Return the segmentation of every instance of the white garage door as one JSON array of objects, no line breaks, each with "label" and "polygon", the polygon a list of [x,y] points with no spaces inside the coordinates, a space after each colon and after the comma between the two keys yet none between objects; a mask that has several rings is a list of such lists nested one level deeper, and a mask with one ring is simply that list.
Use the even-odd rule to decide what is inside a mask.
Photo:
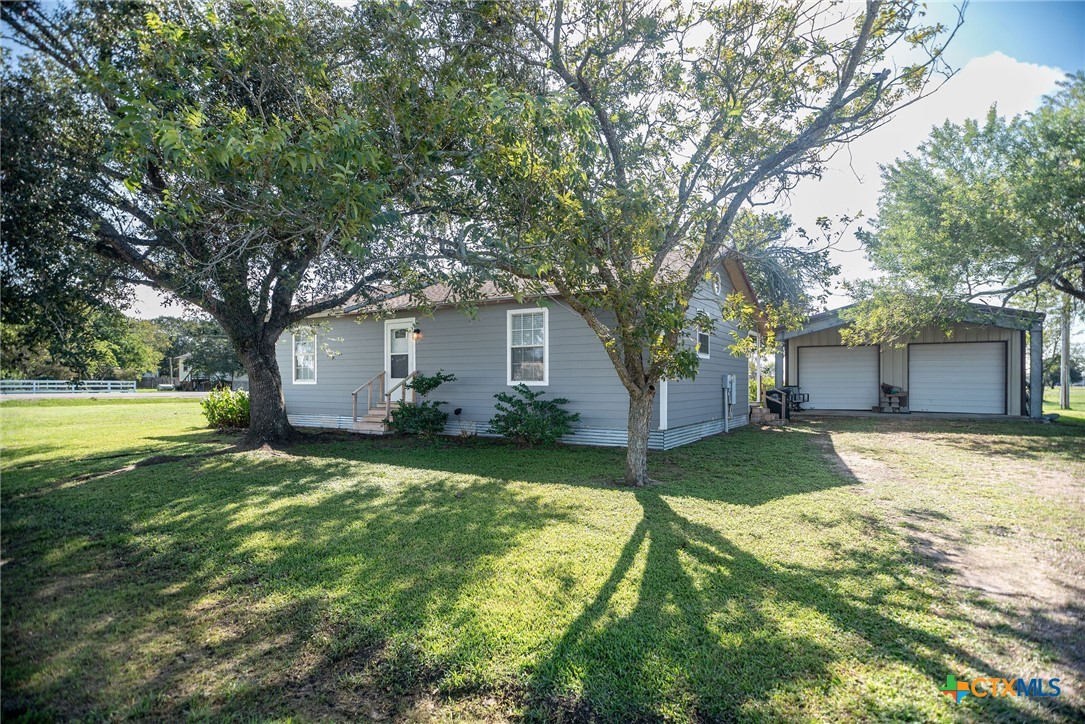
[{"label": "white garage door", "polygon": [[798,382],[801,392],[809,395],[809,402],[802,406],[807,409],[869,410],[879,402],[879,366],[878,347],[800,347],[798,353]]},{"label": "white garage door", "polygon": [[912,411],[951,412],[1006,414],[1006,344],[1002,342],[976,343],[914,344],[909,346],[909,404]]}]

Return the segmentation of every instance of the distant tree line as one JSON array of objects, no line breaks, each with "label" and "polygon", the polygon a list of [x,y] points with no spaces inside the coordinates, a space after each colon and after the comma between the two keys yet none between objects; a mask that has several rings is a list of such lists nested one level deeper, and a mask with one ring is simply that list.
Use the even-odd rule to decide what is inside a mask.
[{"label": "distant tree line", "polygon": [[230,380],[244,370],[224,332],[213,320],[189,318],[161,317],[150,320],[134,319],[111,307],[103,306],[88,309],[80,324],[71,326],[72,335],[60,336],[35,328],[35,322],[0,325],[0,376],[7,379],[106,379],[137,380],[145,374],[167,376],[173,371],[180,369],[179,360],[184,354],[184,367],[200,378],[215,381]]}]

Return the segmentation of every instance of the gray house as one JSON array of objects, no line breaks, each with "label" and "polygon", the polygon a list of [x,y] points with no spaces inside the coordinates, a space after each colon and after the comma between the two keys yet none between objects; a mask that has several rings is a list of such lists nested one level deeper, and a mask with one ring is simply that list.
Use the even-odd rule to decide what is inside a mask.
[{"label": "gray house", "polygon": [[[411,398],[403,383],[416,371],[430,374],[440,369],[455,374],[457,380],[444,384],[432,397],[448,402],[449,421],[445,434],[488,435],[488,422],[495,412],[493,395],[521,383],[545,390],[548,398],[567,397],[567,409],[580,414],[578,428],[564,440],[576,444],[625,446],[629,398],[596,334],[558,295],[517,301],[490,288],[478,302],[477,314],[470,318],[449,301],[448,289],[437,286],[426,289],[424,312],[415,299],[390,300],[379,318],[349,305],[332,314],[322,315],[283,335],[277,348],[289,421],[297,426],[383,433],[388,404]],[[652,449],[668,449],[748,423],[748,359],[730,354],[735,325],[721,319],[720,302],[736,290],[757,303],[740,261],[728,260],[719,263],[711,280],[701,284],[692,302],[690,316],[701,309],[718,321],[710,334],[691,328],[689,344],[696,345],[700,358],[697,379],[662,381],[656,396],[649,443]]]},{"label": "gray house", "polygon": [[899,346],[843,346],[840,331],[848,325],[840,316],[841,309],[831,310],[811,317],[804,328],[778,335],[785,342],[776,362],[777,385],[798,386],[800,394],[809,397],[802,407],[809,410],[841,410],[860,411],[885,410],[887,401],[883,385],[899,392],[892,396],[903,411],[918,412],[1040,417],[1042,413],[1042,394],[1028,395],[1028,390],[1041,390],[1043,314],[971,303],[959,320],[925,327]]}]

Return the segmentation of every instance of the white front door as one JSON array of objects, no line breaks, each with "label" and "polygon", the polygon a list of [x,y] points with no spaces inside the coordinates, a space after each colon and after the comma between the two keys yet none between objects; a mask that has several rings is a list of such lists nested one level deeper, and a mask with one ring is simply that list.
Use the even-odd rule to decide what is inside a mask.
[{"label": "white front door", "polygon": [[[385,363],[386,381],[385,390],[390,391],[405,379],[409,374],[415,370],[415,347],[413,338],[414,320],[393,320],[385,323]],[[394,396],[398,400],[401,392],[397,390]]]}]

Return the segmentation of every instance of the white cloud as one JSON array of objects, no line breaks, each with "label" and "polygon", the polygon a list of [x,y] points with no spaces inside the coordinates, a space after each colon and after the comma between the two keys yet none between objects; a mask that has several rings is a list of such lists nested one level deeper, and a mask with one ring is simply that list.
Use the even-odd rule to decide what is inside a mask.
[{"label": "white cloud", "polygon": [[[983,118],[992,104],[996,104],[1000,115],[1011,116],[1036,109],[1044,95],[1050,94],[1064,75],[1060,69],[1017,61],[999,51],[989,55],[972,59],[934,94],[900,111],[887,125],[872,132],[839,152],[831,162],[821,181],[805,180],[793,191],[791,204],[787,210],[794,218],[796,225],[811,229],[816,218],[823,215],[831,217],[862,212],[868,217],[874,214],[881,185],[878,165],[891,162],[906,151],[916,148],[929,134],[931,129],[947,120],[959,123],[969,118]],[[842,266],[842,276],[849,279],[872,276],[872,272],[853,235],[849,233],[840,245],[847,250],[834,253],[834,261]],[[839,294],[830,300],[831,307],[848,300]]]},{"label": "white cloud", "polygon": [[181,302],[171,295],[164,294],[143,285],[134,287],[134,297],[132,305],[127,311],[128,315],[141,319],[151,319],[162,316],[179,317],[191,314],[197,311],[194,307],[186,303]]}]

